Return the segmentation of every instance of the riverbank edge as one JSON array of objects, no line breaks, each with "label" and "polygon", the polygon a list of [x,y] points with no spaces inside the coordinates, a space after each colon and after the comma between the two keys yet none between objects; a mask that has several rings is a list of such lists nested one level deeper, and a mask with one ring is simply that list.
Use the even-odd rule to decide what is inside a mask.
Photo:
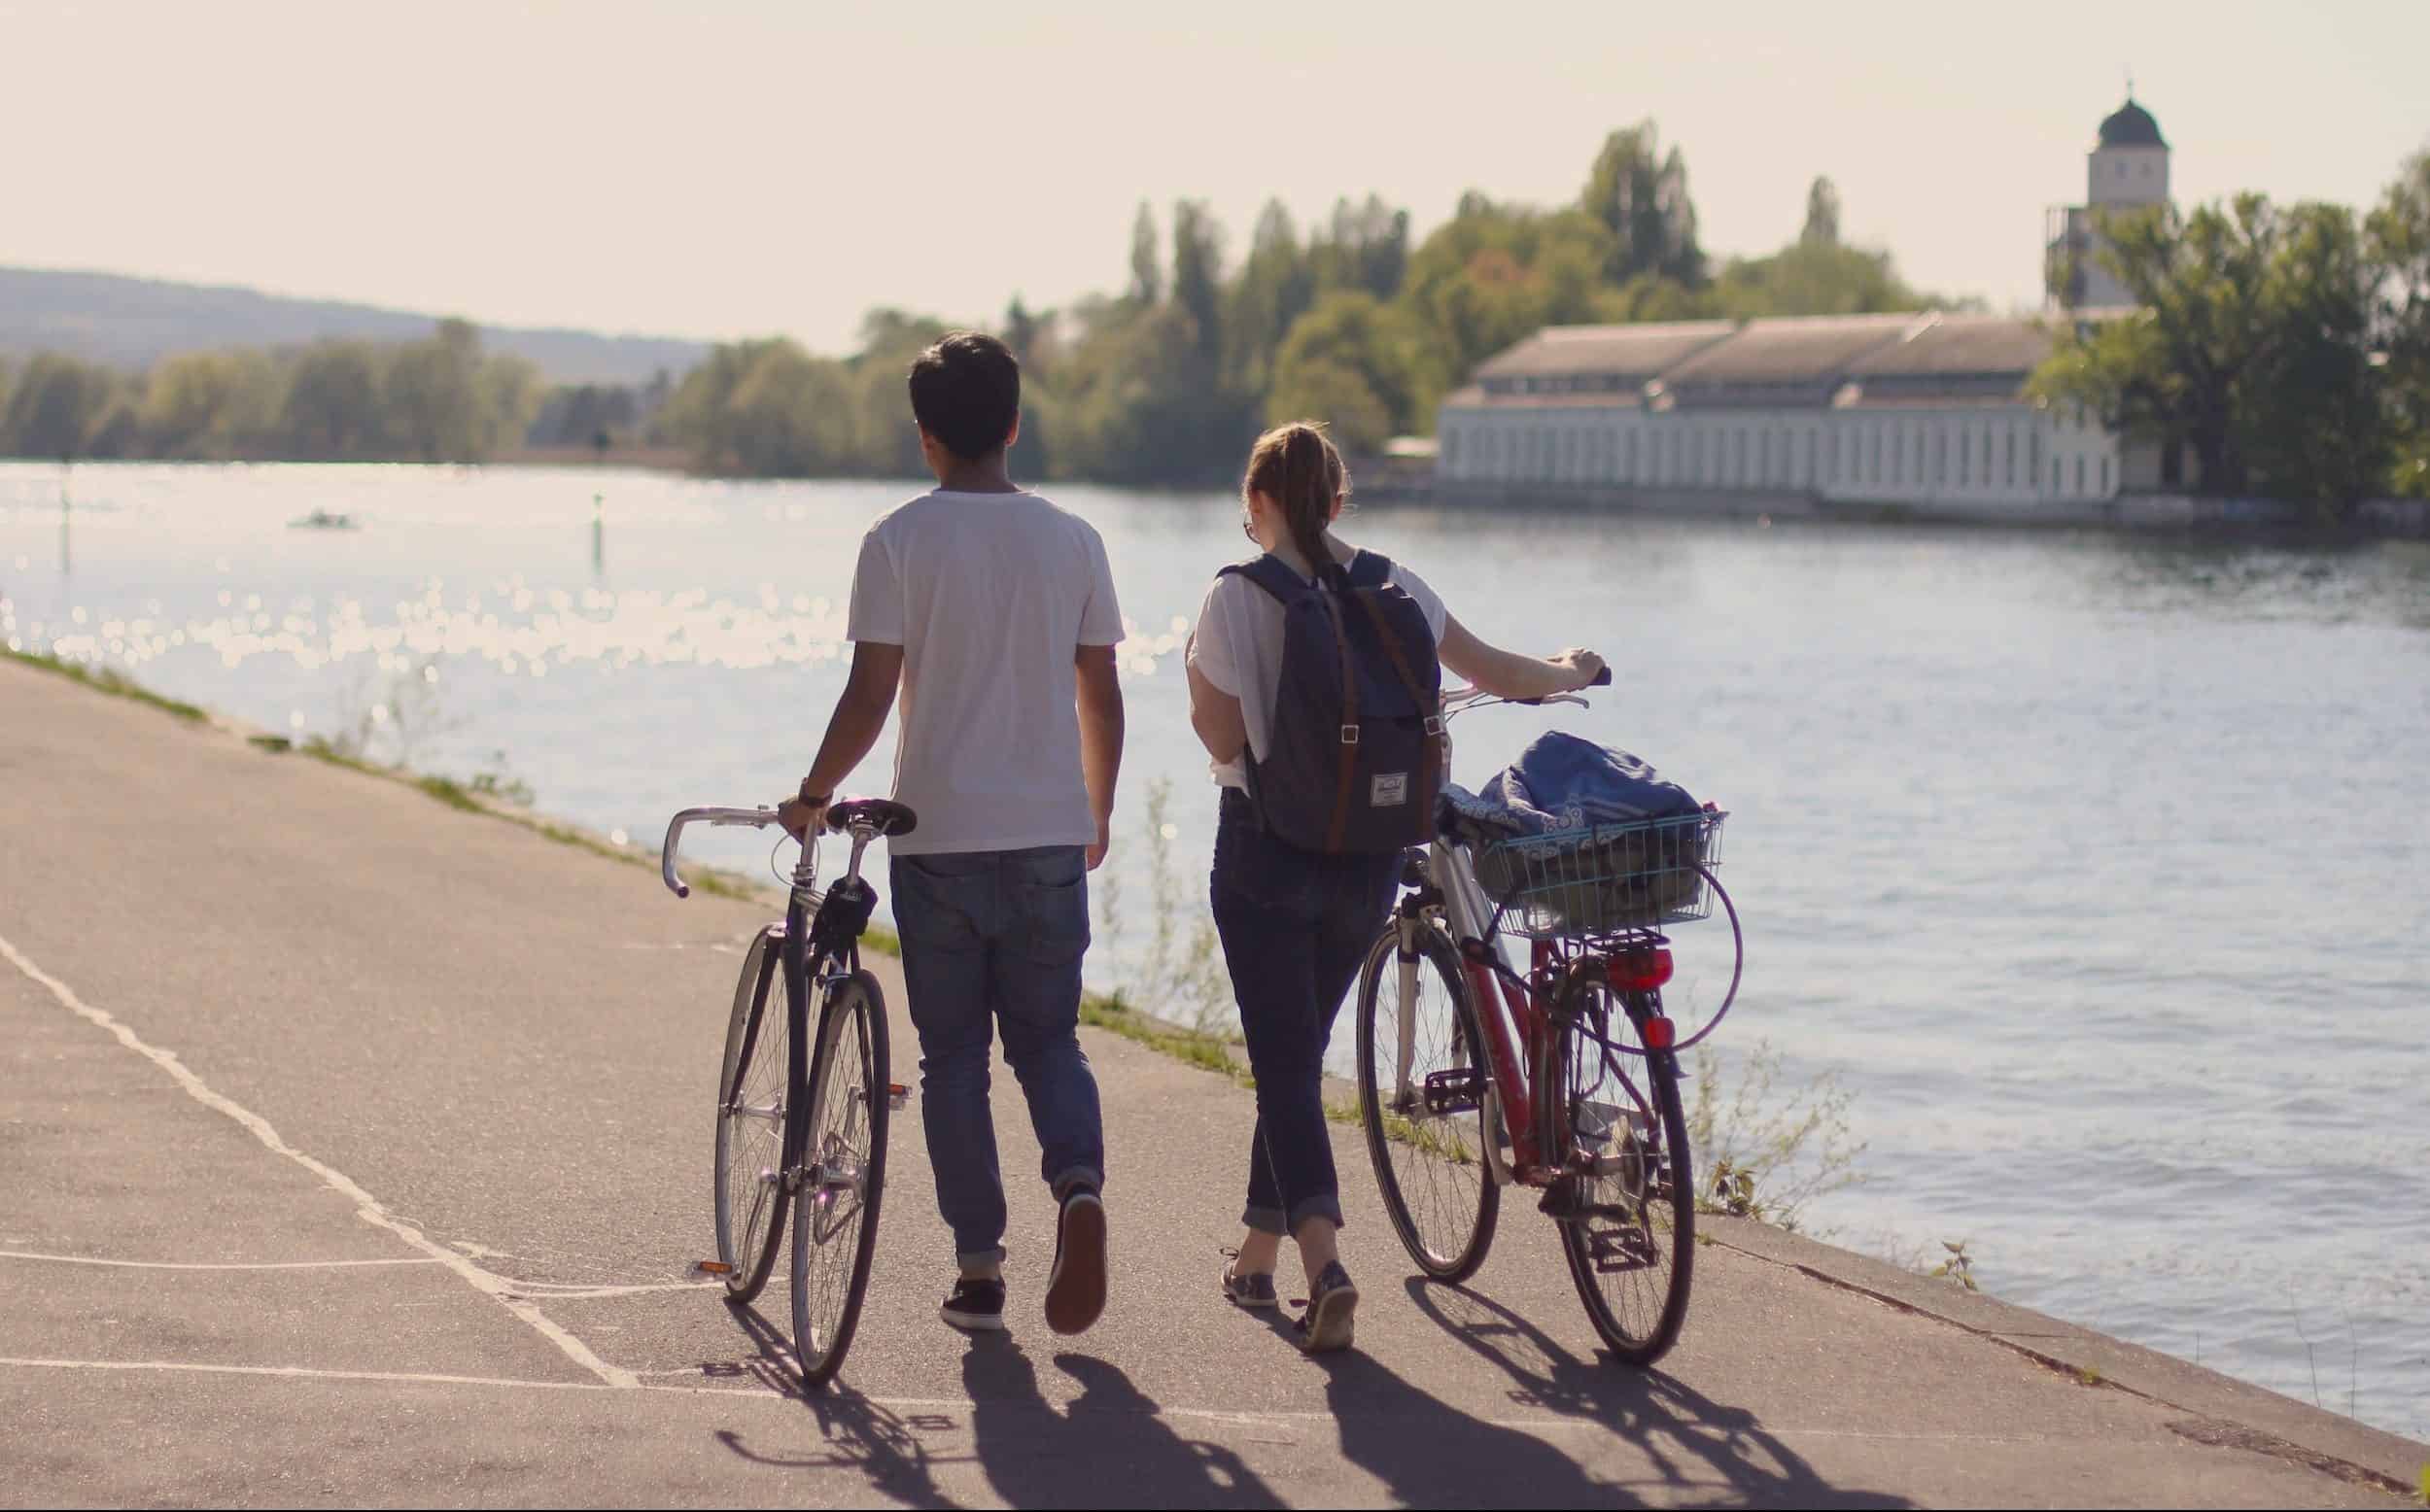
[{"label": "riverbank edge", "polygon": [[[2245,1449],[2398,1495],[2430,1497],[2430,1447],[2209,1369],[1753,1220],[1700,1214],[1699,1240],[1978,1335],[2074,1379],[2087,1389],[2123,1391],[2188,1416],[2169,1426],[2194,1442]],[[651,868],[651,857],[577,827],[473,792],[449,779],[382,767],[256,728],[242,721],[163,698],[117,673],[104,680],[83,665],[36,654],[0,651],[0,668],[14,665],[156,708],[198,734],[245,743],[265,759],[313,758],[372,778],[414,787],[448,807],[511,823],[539,837],[631,866]],[[1246,1085],[1248,1068],[1231,1053],[1235,1041],[1176,1025],[1094,993],[1084,1006],[1083,1022]],[[702,890],[730,899],[781,907],[782,891],[735,873],[694,867],[685,874]],[[886,954],[899,954],[899,943],[887,932],[874,930],[867,944]]]}]

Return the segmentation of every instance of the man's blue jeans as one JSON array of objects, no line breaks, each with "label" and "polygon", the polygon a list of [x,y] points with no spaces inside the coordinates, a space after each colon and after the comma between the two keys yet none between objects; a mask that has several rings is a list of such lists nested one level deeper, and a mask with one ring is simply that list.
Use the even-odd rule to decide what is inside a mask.
[{"label": "man's blue jeans", "polygon": [[1077,1040],[1083,958],[1091,938],[1084,852],[1075,845],[1007,851],[897,856],[890,863],[894,916],[901,937],[910,1014],[921,1047],[921,1112],[942,1215],[951,1229],[959,1262],[982,1265],[1001,1260],[1006,1209],[989,1099],[991,1044],[998,1027],[1043,1151],[1042,1176],[1059,1196],[1076,1184],[1102,1186],[1104,1162],[1101,1116],[1094,1077]]}]

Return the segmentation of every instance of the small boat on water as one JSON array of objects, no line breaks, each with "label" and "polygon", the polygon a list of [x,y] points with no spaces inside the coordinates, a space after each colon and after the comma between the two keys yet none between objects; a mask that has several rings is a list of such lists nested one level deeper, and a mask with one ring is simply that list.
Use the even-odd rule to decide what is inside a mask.
[{"label": "small boat on water", "polygon": [[348,514],[330,512],[316,507],[307,515],[290,522],[290,528],[339,531],[350,531],[359,528]]}]

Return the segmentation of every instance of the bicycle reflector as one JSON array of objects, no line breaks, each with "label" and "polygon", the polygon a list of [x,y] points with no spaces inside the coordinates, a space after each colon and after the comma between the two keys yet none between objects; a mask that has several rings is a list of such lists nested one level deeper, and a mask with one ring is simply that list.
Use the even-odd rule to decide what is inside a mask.
[{"label": "bicycle reflector", "polygon": [[1675,1024],[1665,1015],[1656,1014],[1648,1017],[1643,1026],[1643,1038],[1648,1050],[1669,1050],[1675,1044]]},{"label": "bicycle reflector", "polygon": [[1608,980],[1614,990],[1622,992],[1646,992],[1657,989],[1669,981],[1674,974],[1671,952],[1665,947],[1648,946],[1629,950],[1614,956],[1607,964]]}]

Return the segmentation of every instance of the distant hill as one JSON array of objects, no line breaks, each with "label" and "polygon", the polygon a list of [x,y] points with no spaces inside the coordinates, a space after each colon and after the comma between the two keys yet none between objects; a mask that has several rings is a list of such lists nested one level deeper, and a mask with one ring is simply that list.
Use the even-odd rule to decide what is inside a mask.
[{"label": "distant hill", "polygon": [[[0,267],[0,357],[18,357],[44,348],[136,370],[170,353],[218,347],[300,345],[326,336],[399,341],[427,335],[437,317],[358,304],[284,297],[242,288],[193,285],[107,274]],[[484,326],[480,332],[487,349],[514,353],[534,361],[552,381],[564,383],[642,383],[662,368],[677,376],[707,354],[706,343],[671,338]]]}]

